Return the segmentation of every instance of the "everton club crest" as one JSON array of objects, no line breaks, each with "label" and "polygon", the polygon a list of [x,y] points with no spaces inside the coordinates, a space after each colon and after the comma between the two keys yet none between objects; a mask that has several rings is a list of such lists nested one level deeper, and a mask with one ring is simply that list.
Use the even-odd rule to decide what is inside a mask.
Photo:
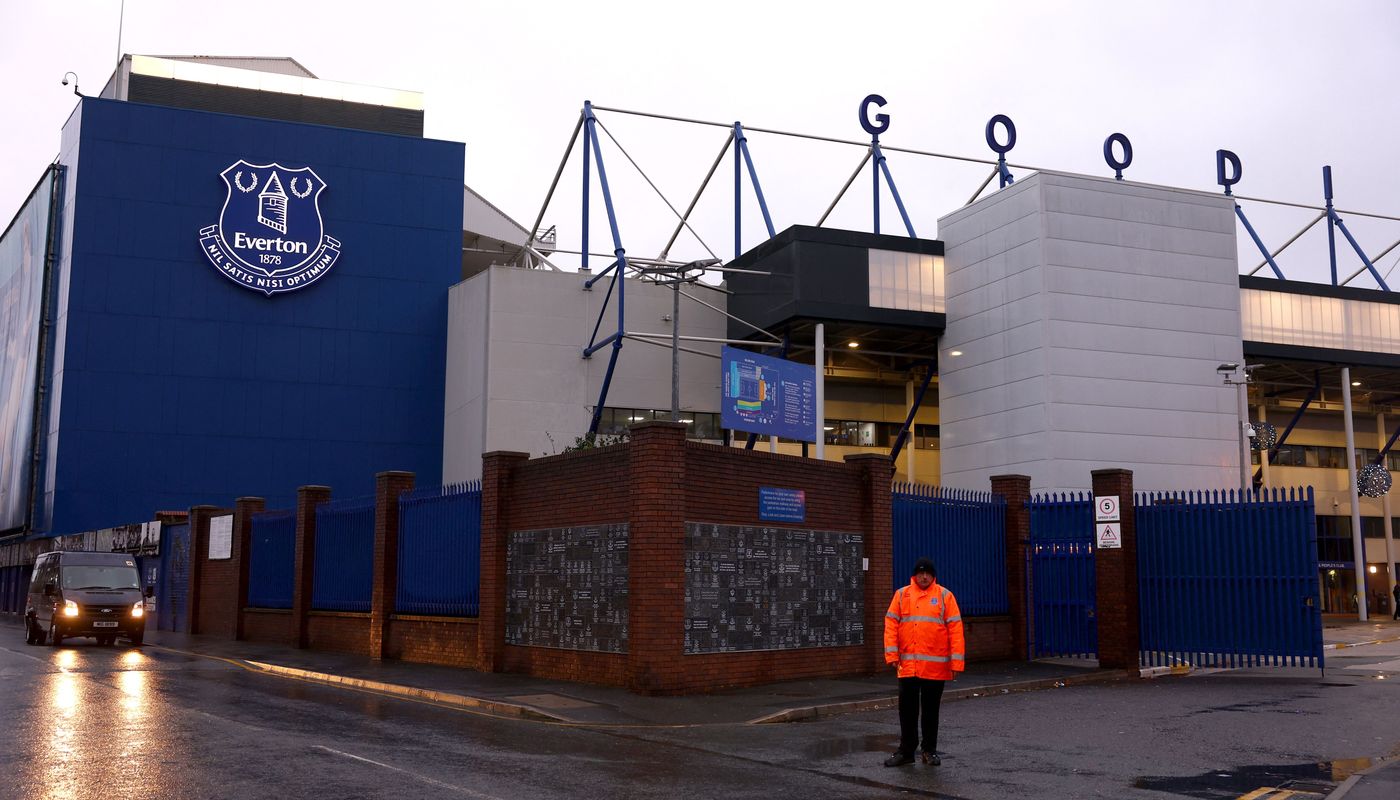
[{"label": "everton club crest", "polygon": [[245,288],[261,291],[268,295],[304,288],[329,272],[340,254],[340,242],[325,234],[318,202],[326,183],[309,167],[289,169],[277,164],[254,165],[239,159],[220,174],[228,190],[218,223],[200,230],[200,247],[223,276]]}]

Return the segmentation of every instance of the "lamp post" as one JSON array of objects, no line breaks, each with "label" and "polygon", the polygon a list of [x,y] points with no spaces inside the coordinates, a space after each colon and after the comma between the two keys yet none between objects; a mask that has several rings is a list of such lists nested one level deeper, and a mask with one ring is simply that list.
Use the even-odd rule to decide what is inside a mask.
[{"label": "lamp post", "polygon": [[1242,369],[1240,363],[1231,362],[1219,364],[1216,371],[1222,375],[1224,385],[1237,386],[1237,412],[1240,464],[1240,480],[1241,498],[1250,489],[1251,483],[1249,472],[1250,460],[1249,439],[1254,436],[1254,430],[1248,421],[1247,388],[1250,382],[1250,372],[1252,367],[1244,367],[1242,379],[1235,379],[1234,375]]}]

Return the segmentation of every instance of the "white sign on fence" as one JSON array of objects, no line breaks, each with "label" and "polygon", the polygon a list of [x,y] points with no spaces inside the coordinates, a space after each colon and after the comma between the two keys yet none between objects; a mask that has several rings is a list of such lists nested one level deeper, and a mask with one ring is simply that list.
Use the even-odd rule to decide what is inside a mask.
[{"label": "white sign on fence", "polygon": [[231,558],[233,521],[233,515],[224,515],[210,518],[209,525],[209,545],[208,556],[209,560],[223,560]]}]

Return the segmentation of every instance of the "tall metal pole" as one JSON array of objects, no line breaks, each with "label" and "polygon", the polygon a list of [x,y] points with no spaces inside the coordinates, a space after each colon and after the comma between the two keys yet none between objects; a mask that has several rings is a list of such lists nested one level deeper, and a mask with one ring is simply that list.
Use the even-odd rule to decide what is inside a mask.
[{"label": "tall metal pole", "polygon": [[679,290],[680,282],[679,277],[673,283],[673,298],[671,360],[671,421],[680,422],[679,363]]},{"label": "tall metal pole", "polygon": [[[914,484],[917,480],[915,460],[916,446],[908,446],[906,457],[906,465],[907,481]],[[915,382],[912,376],[906,382],[906,407],[911,413],[915,406]],[[916,424],[911,424],[908,436],[913,440],[916,429]]]},{"label": "tall metal pole", "polygon": [[[1387,577],[1387,599],[1393,602],[1396,583],[1395,566],[1396,560],[1394,546],[1392,524],[1392,509],[1390,496],[1388,492],[1382,496],[1383,516],[1385,543],[1385,565]],[[1378,448],[1383,451],[1389,439],[1386,434],[1385,415],[1381,412],[1377,415],[1378,435]]]},{"label": "tall metal pole", "polygon": [[1240,478],[1241,500],[1244,494],[1248,492],[1251,487],[1249,438],[1246,433],[1248,422],[1247,389],[1249,373],[1245,373],[1245,379],[1237,383],[1237,408],[1240,456]]},{"label": "tall metal pole", "polygon": [[[1259,451],[1260,455],[1262,487],[1268,488],[1270,485],[1269,449],[1260,447]],[[1267,409],[1265,404],[1261,401],[1257,411],[1257,419],[1261,424],[1267,421]]]},{"label": "tall metal pole", "polygon": [[824,323],[817,323],[815,330],[815,353],[814,357],[815,373],[815,418],[816,436],[815,443],[817,460],[825,460],[825,439],[824,382],[825,368]]},{"label": "tall metal pole", "polygon": [[117,65],[119,69],[123,57],[122,48],[122,43],[124,24],[124,8],[125,2],[122,0],[120,5],[118,37],[117,42]]},{"label": "tall metal pole", "polygon": [[1351,523],[1354,552],[1354,565],[1356,589],[1358,601],[1358,619],[1363,622],[1368,620],[1368,615],[1365,592],[1365,565],[1364,542],[1362,536],[1357,477],[1354,432],[1352,416],[1352,391],[1349,367],[1343,366],[1341,370],[1341,386],[1343,401],[1344,424],[1349,491],[1351,503]]},{"label": "tall metal pole", "polygon": [[876,154],[872,166],[873,212],[873,233],[880,234],[880,212],[879,208],[880,194],[880,172],[878,162],[878,136],[872,136],[872,152]]}]

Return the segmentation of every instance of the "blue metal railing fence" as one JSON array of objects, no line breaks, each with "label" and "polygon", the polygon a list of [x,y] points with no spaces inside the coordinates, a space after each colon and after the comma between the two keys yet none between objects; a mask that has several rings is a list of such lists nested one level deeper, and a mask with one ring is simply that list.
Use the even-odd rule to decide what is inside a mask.
[{"label": "blue metal railing fence", "polygon": [[248,592],[248,603],[252,608],[291,609],[293,600],[296,522],[294,510],[262,512],[251,516]]},{"label": "blue metal railing fence", "polygon": [[1032,619],[1028,627],[1032,639],[1029,645],[1030,657],[1070,657],[1091,658],[1097,656],[1096,591],[1093,550],[1094,516],[1091,498],[1083,493],[1053,493],[1030,498],[1028,505],[1030,520],[1030,540],[1028,550],[1030,612]]},{"label": "blue metal railing fence", "polygon": [[472,617],[479,614],[481,487],[479,480],[466,483],[416,489],[399,496],[398,576],[395,607],[396,613]]},{"label": "blue metal railing fence", "polygon": [[16,565],[0,568],[0,612],[22,614],[26,606],[29,584],[33,565]]},{"label": "blue metal railing fence", "polygon": [[329,501],[315,507],[316,527],[312,600],[311,608],[317,610],[369,612],[372,597],[375,508],[375,496]]},{"label": "blue metal railing fence", "polygon": [[1258,492],[1185,492],[1138,494],[1135,499],[1142,663],[1149,665],[1242,666],[1323,666],[1323,649],[1317,576],[1318,562],[1312,488]]},{"label": "blue metal railing fence", "polygon": [[893,568],[893,589],[908,584],[911,567],[917,558],[926,556],[933,560],[938,571],[938,582],[954,592],[963,615],[1001,615],[1009,612],[1006,578],[1005,533],[1005,499],[992,493],[951,489],[935,486],[902,483],[895,485],[892,498]]}]

